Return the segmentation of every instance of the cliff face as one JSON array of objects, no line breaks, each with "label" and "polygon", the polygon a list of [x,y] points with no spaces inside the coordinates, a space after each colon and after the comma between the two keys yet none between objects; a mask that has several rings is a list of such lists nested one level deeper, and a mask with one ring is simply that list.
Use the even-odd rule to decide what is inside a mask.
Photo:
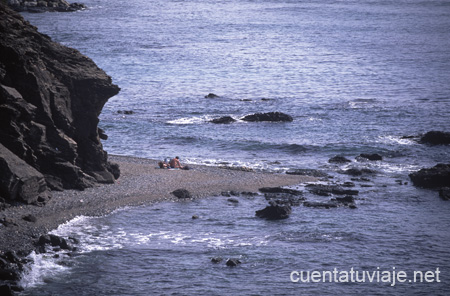
[{"label": "cliff face", "polygon": [[[0,3],[0,143],[28,165],[44,176],[47,185],[52,189],[74,188],[81,189],[89,187],[97,182],[112,183],[119,173],[118,167],[109,163],[99,138],[98,117],[106,101],[119,92],[119,87],[111,83],[111,78],[92,61],[77,51],[54,42],[47,36],[40,33],[19,15]],[[12,174],[7,176],[5,168],[9,158],[1,153],[5,149],[0,149],[0,157],[5,156],[0,163],[0,197],[33,202],[37,200],[29,199],[11,193],[2,181],[18,179]]]}]

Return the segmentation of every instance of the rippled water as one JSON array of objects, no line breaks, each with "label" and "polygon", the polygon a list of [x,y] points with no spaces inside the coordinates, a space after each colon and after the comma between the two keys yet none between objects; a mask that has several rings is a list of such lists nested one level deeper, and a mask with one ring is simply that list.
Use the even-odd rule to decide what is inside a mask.
[{"label": "rippled water", "polygon": [[[349,181],[349,177],[337,172],[348,167],[370,168],[378,171],[365,186],[355,185],[360,192],[356,210],[342,209],[323,210],[297,207],[289,220],[273,223],[254,218],[254,211],[264,207],[265,201],[261,196],[251,200],[241,197],[238,205],[231,205],[223,198],[124,210],[103,218],[78,220],[58,230],[62,235],[72,233],[82,240],[80,256],[58,261],[37,257],[44,279],[32,272],[25,280],[28,295],[69,295],[75,291],[90,295],[204,294],[378,294],[445,294],[449,289],[449,204],[440,200],[435,192],[398,184],[397,180],[409,182],[408,173],[450,159],[449,146],[429,147],[401,137],[433,130],[449,131],[450,89],[450,5],[448,1],[341,1],[337,0],[311,1],[226,0],[218,1],[117,1],[87,0],[88,10],[75,13],[24,14],[25,18],[55,40],[80,50],[105,70],[123,90],[106,104],[99,124],[110,137],[103,145],[109,153],[154,158],[179,155],[184,163],[244,165],[258,169],[282,171],[291,168],[313,168],[325,170],[338,182]],[[394,267],[408,271],[442,269],[442,283],[396,285],[378,284],[291,283],[289,277],[291,270],[376,269],[390,270]],[[271,111],[285,112],[295,119],[290,123],[247,123],[239,120],[243,115]],[[234,270],[208,260],[216,256],[241,258],[242,265]],[[380,153],[384,161],[362,163],[354,158],[361,153]],[[328,159],[339,154],[354,160],[345,167],[329,164]],[[227,115],[239,121],[229,125],[214,125],[209,120]],[[220,95],[217,99],[204,98],[209,93]],[[189,218],[197,213],[203,218],[193,221]],[[132,115],[119,114],[124,110],[134,110]],[[308,194],[307,199],[321,200]]]}]

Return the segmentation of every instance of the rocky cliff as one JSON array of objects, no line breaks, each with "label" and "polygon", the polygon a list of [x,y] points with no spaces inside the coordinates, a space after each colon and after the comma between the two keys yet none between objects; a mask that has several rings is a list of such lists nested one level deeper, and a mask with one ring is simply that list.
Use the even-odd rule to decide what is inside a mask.
[{"label": "rocky cliff", "polygon": [[118,166],[107,162],[107,154],[103,149],[99,138],[98,117],[106,101],[119,92],[119,87],[111,83],[111,78],[91,60],[77,51],[54,42],[47,36],[41,33],[16,13],[0,2],[0,198],[31,203],[45,201],[47,187],[54,190],[71,189],[82,189],[92,186],[96,183],[112,183],[119,175]]},{"label": "rocky cliff", "polygon": [[86,9],[86,7],[84,4],[76,3],[69,3],[64,0],[2,0],[5,2],[13,9],[20,12],[25,11],[36,13],[41,12],[71,12]]}]

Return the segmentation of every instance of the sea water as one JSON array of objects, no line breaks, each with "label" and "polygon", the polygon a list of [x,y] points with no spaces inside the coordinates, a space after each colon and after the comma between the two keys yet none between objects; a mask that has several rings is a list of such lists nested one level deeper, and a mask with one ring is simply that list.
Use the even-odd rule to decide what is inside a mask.
[{"label": "sea water", "polygon": [[[450,160],[449,146],[427,146],[402,137],[434,130],[449,131],[450,89],[450,3],[446,1],[345,1],[341,0],[307,1],[224,0],[220,1],[116,1],[84,0],[89,9],[73,13],[23,14],[25,18],[54,40],[75,48],[94,60],[123,90],[107,102],[100,116],[100,126],[110,136],[103,144],[108,153],[161,159],[178,155],[182,162],[212,165],[247,166],[257,170],[282,172],[294,168],[320,169],[333,176],[336,183],[349,182],[351,177],[338,173],[349,167],[368,168],[377,171],[366,183],[356,182],[355,189],[360,191],[356,208],[318,209],[295,207],[289,219],[275,223],[255,218],[253,213],[267,205],[264,196],[238,197],[239,203],[230,203],[223,196],[185,203],[166,203],[148,207],[127,209],[99,218],[82,217],[55,230],[58,235],[77,237],[80,241],[78,257],[35,255],[35,265],[24,278],[25,295],[188,295],[192,294],[211,295],[386,294],[445,294],[450,288],[450,267],[448,246],[450,242],[450,204],[439,199],[436,192],[412,187],[408,173]],[[406,282],[337,282],[291,282],[291,271],[332,271],[393,272],[404,271],[408,276]],[[245,115],[273,110],[292,115],[295,121],[286,123],[251,123],[240,120]],[[440,269],[440,282],[411,283],[413,271],[435,272]],[[236,268],[210,262],[211,257],[237,258],[243,263]],[[360,161],[355,158],[362,153],[377,153],[383,156],[383,161]],[[340,154],[353,161],[345,165],[330,164],[327,159]],[[225,125],[212,124],[209,120],[229,115],[238,121]],[[306,194],[306,199],[324,201],[328,199]],[[219,98],[204,98],[209,93],[217,94]]]}]

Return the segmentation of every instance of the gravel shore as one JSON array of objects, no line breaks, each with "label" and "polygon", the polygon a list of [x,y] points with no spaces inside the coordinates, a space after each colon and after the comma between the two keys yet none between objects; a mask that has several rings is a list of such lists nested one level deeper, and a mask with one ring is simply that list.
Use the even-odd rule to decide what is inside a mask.
[{"label": "gravel shore", "polygon": [[[177,200],[170,192],[179,189],[187,189],[194,198],[198,198],[217,195],[224,191],[251,192],[257,192],[260,187],[272,187],[293,185],[316,180],[312,177],[256,172],[251,172],[208,166],[190,165],[191,170],[176,170],[158,169],[156,160],[119,156],[109,156],[110,161],[118,163],[121,169],[121,176],[114,184],[102,185],[82,191],[68,190],[61,192],[52,192],[52,199],[44,206],[40,207],[32,205],[12,206],[0,212],[0,228],[0,251],[12,250],[27,253],[34,248],[34,243],[40,236],[54,229],[59,225],[80,215],[93,216],[104,215],[114,210],[122,207],[143,205],[165,200]],[[23,220],[27,216],[35,222]]]}]

